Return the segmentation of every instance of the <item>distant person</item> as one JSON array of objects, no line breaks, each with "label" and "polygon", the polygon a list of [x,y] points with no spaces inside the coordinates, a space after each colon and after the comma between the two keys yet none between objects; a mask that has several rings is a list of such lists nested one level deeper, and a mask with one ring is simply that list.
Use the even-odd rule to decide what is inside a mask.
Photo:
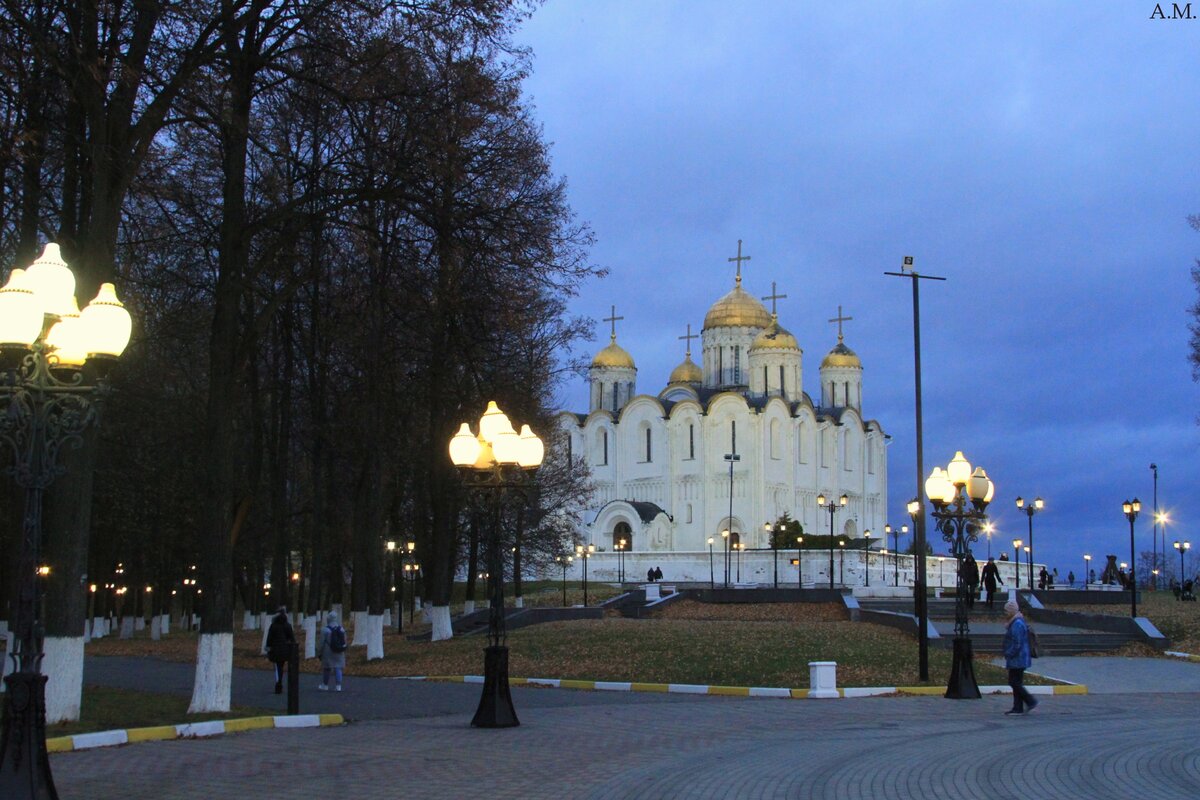
[{"label": "distant person", "polygon": [[1096,576],[1094,568],[1089,570],[1088,579],[1090,583],[1096,583]]},{"label": "distant person", "polygon": [[1047,586],[1048,574],[1044,566],[1043,565],[1038,574],[1038,589],[1045,590]]},{"label": "distant person", "polygon": [[967,553],[962,563],[962,568],[963,572],[962,579],[963,584],[967,591],[966,604],[968,608],[973,608],[976,593],[980,578],[980,574],[978,565],[972,554]]},{"label": "distant person", "polygon": [[1021,614],[1016,599],[1011,599],[1005,604],[1004,609],[1008,616],[1004,639],[1003,650],[1009,679],[1008,683],[1013,692],[1013,707],[1004,715],[1020,715],[1031,712],[1037,707],[1038,703],[1023,685],[1024,672],[1031,664],[1028,629],[1027,623]]},{"label": "distant person", "polygon": [[982,574],[983,584],[986,591],[986,599],[988,610],[993,609],[994,596],[998,584],[1004,584],[994,559],[989,557],[988,561],[983,569]]},{"label": "distant person", "polygon": [[663,574],[660,567],[656,566],[654,569],[654,581],[661,581],[663,577]]},{"label": "distant person", "polygon": [[647,578],[648,582],[654,582],[655,578],[654,568],[649,568],[647,574]]},{"label": "distant person", "polygon": [[1075,577],[1073,571],[1069,571],[1068,576],[1068,581],[1069,587],[1073,588]]},{"label": "distant person", "polygon": [[343,672],[345,667],[345,653],[347,649],[347,635],[340,622],[337,612],[331,611],[327,617],[327,624],[322,630],[317,652],[322,664],[322,681],[318,686],[318,690],[328,690],[331,673],[335,679],[335,691],[342,691]]},{"label": "distant person", "polygon": [[286,608],[280,607],[273,619],[268,629],[266,641],[267,656],[274,666],[276,680],[275,685],[275,694],[282,694],[282,679],[291,655],[291,649],[296,643],[293,629],[288,619]]},{"label": "distant person", "polygon": [[1009,559],[1007,555],[1007,553],[1001,553],[1000,558],[999,556],[999,561],[1005,562],[1009,561]]}]

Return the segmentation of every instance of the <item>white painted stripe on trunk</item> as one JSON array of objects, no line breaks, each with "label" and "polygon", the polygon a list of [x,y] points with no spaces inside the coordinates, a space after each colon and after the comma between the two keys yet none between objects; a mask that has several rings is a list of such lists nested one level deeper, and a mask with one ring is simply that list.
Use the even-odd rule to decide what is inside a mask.
[{"label": "white painted stripe on trunk", "polygon": [[228,712],[230,707],[231,682],[233,655],[233,633],[204,633],[199,638],[193,695],[188,713],[221,712]]},{"label": "white painted stripe on trunk", "polygon": [[453,630],[449,605],[433,606],[431,612],[430,616],[432,623],[431,641],[443,641],[453,638]]},{"label": "white painted stripe on trunk", "polygon": [[367,647],[367,660],[384,659],[383,631],[383,615],[367,615],[366,622],[368,628]]},{"label": "white painted stripe on trunk", "polygon": [[84,662],[84,637],[47,637],[43,644],[42,672],[48,676],[45,692],[46,706],[46,723],[51,724],[67,721],[77,721],[80,717]]}]

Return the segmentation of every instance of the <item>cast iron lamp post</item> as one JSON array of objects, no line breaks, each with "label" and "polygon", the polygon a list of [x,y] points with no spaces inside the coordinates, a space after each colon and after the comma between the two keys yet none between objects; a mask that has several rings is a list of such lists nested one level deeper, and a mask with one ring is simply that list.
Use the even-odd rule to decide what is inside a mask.
[{"label": "cast iron lamp post", "polygon": [[799,535],[796,537],[797,547],[798,586],[798,589],[802,589],[802,552],[803,536]]},{"label": "cast iron lamp post", "polygon": [[1029,587],[1031,591],[1035,587],[1032,579],[1033,537],[1032,519],[1035,514],[1041,512],[1044,508],[1044,500],[1038,496],[1033,502],[1027,504],[1023,497],[1017,497],[1015,502],[1018,509],[1027,515],[1028,521],[1028,547],[1030,567],[1030,575]]},{"label": "cast iron lamp post", "polygon": [[1027,571],[1028,587],[1031,592],[1034,588],[1035,584],[1034,583],[1032,569],[1032,551],[1029,545],[1024,545],[1022,549],[1025,555],[1027,567]]},{"label": "cast iron lamp post", "polygon": [[944,564],[945,558],[938,556],[939,568],[939,588],[945,589],[944,582]]},{"label": "cast iron lamp post", "polygon": [[709,536],[707,540],[709,550],[710,572],[710,590],[715,589],[715,576],[713,562],[713,553],[714,537]]},{"label": "cast iron lamp post", "polygon": [[892,528],[889,524],[885,524],[885,535],[890,533],[893,537],[894,584],[898,588],[898,557],[900,553],[898,542],[900,533],[908,534],[908,526],[904,525],[898,531]]},{"label": "cast iron lamp post", "polygon": [[844,554],[845,540],[840,538],[838,542],[839,548],[838,552],[839,554],[839,577],[838,582],[841,587],[845,588],[844,577]]},{"label": "cast iron lamp post", "polygon": [[415,562],[403,564],[404,579],[410,583],[409,592],[410,625],[414,622],[415,614],[416,583],[420,575],[420,565]]},{"label": "cast iron lamp post", "polygon": [[595,552],[595,544],[590,544],[586,546],[580,545],[576,545],[576,555],[582,562],[583,592],[584,598],[584,607],[588,606],[588,563],[591,557]]},{"label": "cast iron lamp post", "polygon": [[521,502],[525,502],[534,488],[532,478],[543,460],[544,448],[542,441],[525,424],[519,434],[493,400],[480,420],[477,436],[465,421],[450,442],[450,458],[476,495],[490,497],[492,517],[487,546],[490,587],[488,645],[485,651],[484,690],[472,726],[489,728],[510,727],[520,725],[512,703],[509,684],[503,588],[503,558],[501,553],[500,538],[502,504],[507,497],[515,496]]},{"label": "cast iron lamp post", "polygon": [[1014,550],[1015,573],[1014,590],[1019,590],[1020,582],[1020,566],[1021,562],[1020,555],[1020,549],[1023,543],[1021,539],[1013,539],[1012,543]]},{"label": "cast iron lamp post", "polygon": [[618,555],[618,582],[623,584],[625,579],[624,564],[624,554],[626,545],[626,541],[623,537],[614,546]]},{"label": "cast iron lamp post", "polygon": [[[768,538],[768,542],[773,552],[773,585],[776,590],[778,587],[778,549],[775,532],[776,528],[769,521],[764,524],[764,530]],[[781,531],[786,528],[781,522],[777,527]]]},{"label": "cast iron lamp post", "polygon": [[732,531],[733,523],[732,513],[733,507],[734,475],[734,467],[735,463],[740,461],[740,455],[736,453],[726,453],[723,458],[729,463],[729,502],[728,529],[721,534],[726,538],[725,563],[725,588],[728,588],[729,583],[728,579],[731,565],[730,560],[731,556],[728,548],[729,542],[729,532]]},{"label": "cast iron lamp post", "polygon": [[24,510],[16,560],[15,631],[11,674],[5,678],[6,691],[3,703],[3,733],[0,739],[0,796],[8,798],[57,798],[49,763],[45,737],[45,675],[40,673],[44,635],[40,612],[42,587],[37,575],[42,541],[42,506],[44,491],[67,469],[58,462],[63,446],[81,447],[85,433],[98,420],[100,404],[108,393],[105,377],[131,338],[131,317],[117,298],[113,284],[103,283],[96,298],[80,313],[75,296],[76,280],[55,244],[49,244],[28,270],[13,269],[0,294],[0,443],[11,448],[14,461],[4,472],[13,476],[24,495]]},{"label": "cast iron lamp post", "polygon": [[[834,538],[834,516],[839,507],[844,507],[848,505],[848,496],[844,494],[840,496],[839,503],[828,502],[828,508],[830,519],[829,562],[829,587],[831,591],[834,587],[833,568]],[[819,508],[824,508],[827,504],[827,499],[823,493],[818,495],[817,502]]]},{"label": "cast iron lamp post", "polygon": [[396,608],[396,618],[395,625],[397,633],[402,633],[403,629],[402,624],[403,602],[403,582],[401,573],[397,570],[396,554],[398,549],[394,540],[387,540],[385,543],[385,548],[390,557],[391,565],[391,589],[393,593],[397,593],[397,584],[399,584],[400,590],[400,594]]},{"label": "cast iron lamp post", "polygon": [[[1130,564],[1136,563],[1135,557],[1134,530],[1134,522],[1140,511],[1140,501],[1135,497],[1132,501],[1126,500],[1122,505],[1123,512],[1129,521],[1130,531],[1130,551],[1131,555]],[[1131,616],[1136,617],[1136,599],[1137,595],[1136,584],[1131,580],[1128,581],[1131,595]]]},{"label": "cast iron lamp post", "polygon": [[870,543],[871,533],[869,529],[864,530],[865,550],[864,561],[865,583],[865,587],[869,587],[869,567]]},{"label": "cast iron lamp post", "polygon": [[736,544],[737,554],[737,559],[736,580],[739,585],[741,582],[740,575],[741,555],[745,548],[745,543],[740,541]]},{"label": "cast iron lamp post", "polygon": [[724,551],[724,587],[728,589],[729,583],[730,561],[730,552],[729,548],[730,542],[730,530],[727,529],[722,531],[721,535],[723,539]]},{"label": "cast iron lamp post", "polygon": [[562,589],[563,607],[567,607],[567,593],[566,574],[569,567],[573,562],[573,556],[565,555],[555,556],[555,560],[560,563],[562,571]]},{"label": "cast iron lamp post", "polygon": [[1185,553],[1190,547],[1190,541],[1178,541],[1178,540],[1173,543],[1174,548],[1179,552],[1180,560],[1180,574],[1179,585],[1182,586],[1184,579],[1184,557]]},{"label": "cast iron lamp post", "polygon": [[945,470],[936,467],[925,483],[926,493],[932,503],[937,528],[950,545],[956,561],[955,633],[952,670],[945,697],[960,699],[975,699],[982,697],[975,679],[966,600],[967,587],[964,583],[962,565],[987,518],[985,511],[994,493],[994,485],[980,466],[973,469],[959,450]]},{"label": "cast iron lamp post", "polygon": [[1087,591],[1090,580],[1089,574],[1091,557],[1091,554],[1084,554],[1083,558],[1085,562],[1085,567],[1083,576],[1085,592]]}]

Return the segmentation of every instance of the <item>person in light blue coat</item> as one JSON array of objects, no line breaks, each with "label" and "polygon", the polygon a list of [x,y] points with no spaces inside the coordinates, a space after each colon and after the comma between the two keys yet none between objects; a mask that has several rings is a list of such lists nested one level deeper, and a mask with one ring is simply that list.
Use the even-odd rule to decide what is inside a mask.
[{"label": "person in light blue coat", "polygon": [[1031,657],[1027,624],[1020,612],[1016,599],[1011,599],[1003,606],[1008,616],[1004,638],[1003,649],[1009,678],[1008,682],[1013,694],[1013,707],[1005,715],[1019,715],[1031,712],[1037,707],[1038,703],[1024,686],[1024,672],[1031,664]]},{"label": "person in light blue coat", "polygon": [[347,635],[340,625],[340,621],[337,613],[332,611],[327,615],[326,626],[322,629],[316,655],[321,659],[322,669],[322,681],[318,686],[318,690],[328,690],[329,682],[332,672],[335,679],[335,691],[342,691],[342,679],[346,660],[345,651],[335,652],[330,645],[334,629],[341,630],[341,638],[345,641]]}]

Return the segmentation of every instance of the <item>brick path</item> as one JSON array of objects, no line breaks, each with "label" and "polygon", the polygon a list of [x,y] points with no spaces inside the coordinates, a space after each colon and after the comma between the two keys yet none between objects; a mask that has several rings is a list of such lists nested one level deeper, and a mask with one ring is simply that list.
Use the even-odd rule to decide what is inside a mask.
[{"label": "brick path", "polygon": [[[1041,800],[1091,797],[1185,798],[1200,795],[1200,752],[1194,743],[1200,694],[1045,697],[1035,715],[1004,717],[1008,697],[953,702],[939,698],[885,698],[823,701],[678,697],[663,703],[661,696],[599,693],[517,688],[513,695],[523,724],[517,729],[483,731],[468,727],[473,704],[458,713],[359,722],[340,728],[256,732],[207,740],[161,742],[52,756],[55,779],[63,798],[220,798],[231,797],[387,799],[410,796],[421,798],[847,798]],[[470,687],[423,684],[420,691],[457,692]],[[392,681],[387,692],[413,692],[415,684]]]}]

